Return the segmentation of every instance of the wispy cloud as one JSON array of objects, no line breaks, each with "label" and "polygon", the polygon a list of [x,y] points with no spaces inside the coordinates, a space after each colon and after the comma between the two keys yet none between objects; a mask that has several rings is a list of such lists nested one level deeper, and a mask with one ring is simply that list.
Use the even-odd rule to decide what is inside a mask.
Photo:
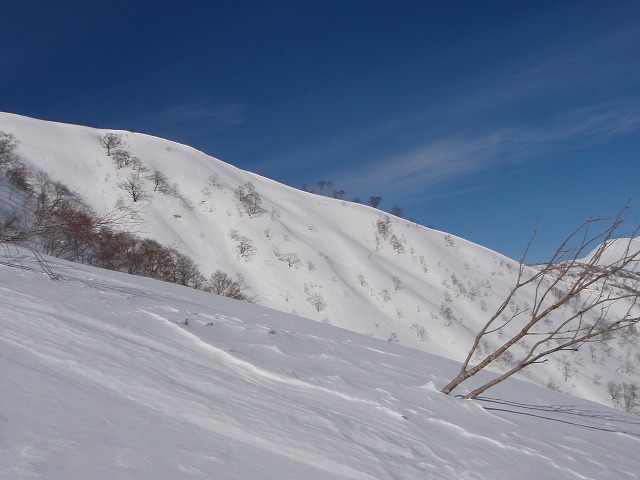
[{"label": "wispy cloud", "polygon": [[[380,158],[369,166],[366,173],[352,173],[347,181],[363,190],[396,193],[402,192],[404,196],[416,198],[424,195],[426,188],[440,185],[458,179],[467,178],[492,169],[522,165],[532,162],[539,162],[547,153],[577,149],[604,142],[616,136],[626,134],[640,130],[640,102],[633,102],[597,105],[575,109],[546,120],[543,124],[519,127],[495,128],[482,135],[449,137],[429,141],[407,153]],[[491,182],[490,177],[484,176],[482,181]]]},{"label": "wispy cloud", "polygon": [[416,196],[416,192],[423,192],[425,188],[444,183],[458,177],[470,175],[495,163],[497,158],[504,157],[499,151],[504,148],[504,132],[497,132],[493,135],[472,139],[444,139],[432,142],[410,152],[381,159],[369,168],[365,174],[355,174],[346,181],[357,185],[362,190],[385,193],[390,192],[397,194],[401,192],[408,196]]},{"label": "wispy cloud", "polygon": [[470,83],[469,87],[452,105],[456,114],[477,114],[505,107],[513,108],[521,102],[534,101],[540,103],[562,100],[577,95],[577,101],[582,101],[586,98],[615,98],[629,88],[634,89],[640,79],[640,57],[637,53],[637,46],[640,41],[640,30],[638,24],[629,24],[604,32],[585,34],[579,27],[548,36],[541,36],[539,47],[509,62],[484,71]]}]

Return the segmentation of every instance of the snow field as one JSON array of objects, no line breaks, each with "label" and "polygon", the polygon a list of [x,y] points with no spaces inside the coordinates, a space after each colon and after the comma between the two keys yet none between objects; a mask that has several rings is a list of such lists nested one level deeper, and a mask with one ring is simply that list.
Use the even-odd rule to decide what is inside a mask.
[{"label": "snow field", "polygon": [[639,465],[636,455],[640,430],[638,417],[514,380],[506,382],[481,401],[465,401],[443,395],[437,390],[458,369],[454,361],[263,307],[214,296],[182,287],[51,259],[51,266],[65,278],[58,283],[39,273],[31,258],[21,260],[34,271],[0,265],[0,309],[2,313],[0,407],[3,426],[0,441],[0,475],[4,479],[49,478],[135,479],[225,478],[398,479],[431,478],[489,479],[494,478],[635,478]]}]

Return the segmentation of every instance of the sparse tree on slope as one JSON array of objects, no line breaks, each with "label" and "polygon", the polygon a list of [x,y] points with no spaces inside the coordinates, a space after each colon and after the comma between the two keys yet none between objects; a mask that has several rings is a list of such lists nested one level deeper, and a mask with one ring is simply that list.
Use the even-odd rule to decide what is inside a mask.
[{"label": "sparse tree on slope", "polygon": [[6,169],[11,166],[14,160],[14,151],[19,144],[14,135],[10,134],[0,131],[0,173]]},{"label": "sparse tree on slope", "polygon": [[[118,149],[113,151],[111,155],[114,164],[117,169],[120,169],[126,166],[129,166],[132,160],[131,154],[127,151],[123,149]],[[110,150],[107,151],[110,152]]]},{"label": "sparse tree on slope", "polygon": [[250,218],[258,214],[261,210],[262,199],[255,189],[255,185],[251,181],[247,181],[246,183],[238,187],[234,190],[234,194]]},{"label": "sparse tree on slope", "polygon": [[[611,219],[589,219],[568,236],[546,264],[529,267],[524,263],[535,234],[532,238],[520,262],[516,281],[504,301],[477,334],[458,375],[441,390],[447,395],[463,382],[506,354],[517,344],[524,345],[523,339],[529,339],[526,351],[508,371],[468,393],[464,398],[473,398],[530,365],[545,362],[548,357],[558,352],[575,351],[585,343],[605,340],[613,332],[632,327],[640,321],[640,291],[639,287],[623,289],[616,288],[615,281],[618,274],[640,259],[640,250],[632,238],[638,234],[639,227],[632,228],[628,239],[620,239],[621,228],[629,208],[628,203],[617,216]],[[498,347],[483,355],[479,363],[472,366],[471,361],[487,338],[495,332],[511,331]],[[505,317],[503,315],[517,295],[526,288],[532,288],[535,294],[533,305],[523,310],[517,309]],[[550,321],[550,315],[562,307],[569,307],[559,320]],[[613,260],[610,255],[614,239],[618,249],[623,241],[625,246]],[[581,260],[592,248],[596,248],[585,261]],[[613,317],[612,311],[622,312]]]},{"label": "sparse tree on slope", "polygon": [[157,191],[163,194],[167,194],[171,191],[171,187],[168,178],[161,172],[155,169],[154,173],[144,178],[151,180],[154,184],[154,188],[153,191]]},{"label": "sparse tree on slope", "polygon": [[105,148],[107,152],[107,156],[111,156],[111,150],[124,146],[124,141],[121,134],[118,134],[111,132],[100,137],[100,142],[103,148]]},{"label": "sparse tree on slope", "polygon": [[143,199],[147,196],[143,183],[139,175],[135,174],[131,174],[123,181],[118,183],[118,187],[128,193],[132,198],[133,202],[137,202]]},{"label": "sparse tree on slope", "polygon": [[404,218],[404,213],[403,209],[399,206],[397,205],[395,205],[391,207],[390,212],[393,215],[400,218]]},{"label": "sparse tree on slope", "polygon": [[347,194],[346,190],[342,189],[338,190],[334,190],[331,194],[331,197],[334,198],[339,199],[343,199],[346,195]]},{"label": "sparse tree on slope", "polygon": [[383,199],[379,196],[371,196],[370,198],[369,196],[368,204],[373,207],[376,208],[378,207],[382,200]]},{"label": "sparse tree on slope", "polygon": [[254,255],[257,253],[257,248],[253,244],[253,240],[245,236],[240,235],[236,230],[233,229],[229,231],[229,237],[236,242],[234,247],[234,251],[237,255],[238,259],[243,258],[247,261]]},{"label": "sparse tree on slope", "polygon": [[243,300],[251,302],[255,299],[249,296],[244,292],[248,289],[244,276],[240,274],[237,275],[237,280],[234,280],[221,270],[216,270],[216,272],[212,274],[210,278],[206,283],[204,289],[209,292],[239,300]]}]

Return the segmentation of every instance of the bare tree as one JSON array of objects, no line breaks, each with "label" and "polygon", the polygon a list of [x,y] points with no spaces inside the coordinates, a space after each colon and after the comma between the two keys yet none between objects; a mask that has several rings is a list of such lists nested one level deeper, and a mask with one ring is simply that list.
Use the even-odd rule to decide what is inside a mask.
[{"label": "bare tree", "polygon": [[316,187],[315,183],[307,184],[308,183],[303,183],[300,188],[302,189],[300,190],[310,193],[316,193]]},{"label": "bare tree", "polygon": [[131,160],[131,166],[132,170],[138,173],[138,174],[145,173],[149,170],[144,164],[140,158],[136,157],[132,157]]},{"label": "bare tree", "polygon": [[0,172],[11,166],[15,158],[14,154],[14,150],[16,149],[20,142],[16,140],[15,136],[4,132],[0,131]]},{"label": "bare tree", "polygon": [[131,174],[123,181],[118,183],[118,187],[128,193],[132,198],[133,202],[138,202],[146,197],[146,193],[143,183],[138,174]]},{"label": "bare tree", "polygon": [[334,190],[331,194],[331,197],[334,198],[339,199],[343,199],[346,195],[347,194],[346,190],[342,189],[338,190]]},{"label": "bare tree", "polygon": [[154,184],[154,190],[152,191],[157,191],[163,194],[169,194],[171,191],[171,187],[168,178],[161,171],[155,170],[153,174],[145,177],[146,179],[151,180]]},{"label": "bare tree", "polygon": [[297,269],[297,266],[300,262],[301,261],[299,257],[296,253],[291,252],[289,253],[283,254],[279,256],[278,257],[279,260],[285,262],[288,266],[290,268],[294,265]]},{"label": "bare tree", "polygon": [[174,283],[195,288],[193,284],[201,282],[201,275],[197,265],[190,257],[178,251],[174,248],[170,248],[171,257],[170,272],[170,276],[168,280]]},{"label": "bare tree", "polygon": [[207,184],[212,187],[214,187],[218,189],[222,189],[223,188],[220,182],[218,174],[212,174],[208,177],[207,182]]},{"label": "bare tree", "polygon": [[[616,217],[608,218],[593,218],[584,222],[565,239],[547,263],[529,268],[524,262],[536,234],[532,237],[519,264],[516,282],[502,303],[477,334],[458,375],[441,390],[448,395],[459,385],[507,353],[516,344],[527,347],[525,352],[508,371],[468,393],[464,398],[473,398],[525,368],[531,365],[544,362],[552,355],[558,352],[575,351],[587,342],[606,341],[613,332],[630,327],[640,322],[640,288],[616,288],[617,276],[640,259],[640,248],[634,239],[640,227],[633,227],[627,232],[628,238],[618,238],[623,234],[622,226],[630,208],[628,202]],[[496,332],[503,332],[508,329],[511,333],[492,351],[484,352],[479,363],[472,366],[471,361],[477,353],[482,342]],[[504,315],[518,294],[530,288],[534,295],[533,305],[525,309],[515,308],[511,314]],[[571,307],[558,319],[549,316],[564,306]],[[531,344],[523,343],[523,339],[532,339]]]},{"label": "bare tree", "polygon": [[116,148],[120,147],[124,145],[124,141],[121,134],[114,133],[110,132],[100,137],[100,142],[102,147],[105,148],[107,152],[107,156],[111,156],[111,151]]},{"label": "bare tree", "polygon": [[233,229],[229,231],[229,237],[236,242],[234,250],[238,258],[244,258],[247,262],[249,258],[257,253],[257,248],[253,244],[253,240],[247,237],[238,234],[237,230]]},{"label": "bare tree", "polygon": [[319,180],[317,183],[320,188],[320,193],[322,193],[326,188],[326,192],[328,193],[332,191],[334,186],[334,182],[331,180]]},{"label": "bare tree", "polygon": [[416,336],[421,340],[419,341],[424,341],[428,339],[428,334],[425,327],[417,323],[413,323],[411,327],[409,328],[417,330],[416,331]]},{"label": "bare tree", "polygon": [[373,207],[376,208],[378,207],[382,200],[383,199],[379,196],[371,196],[370,198],[369,196],[368,204]]},{"label": "bare tree", "polygon": [[391,301],[391,294],[388,289],[384,289],[379,293],[381,293],[383,302],[386,303]]},{"label": "bare tree", "polygon": [[397,205],[393,205],[390,210],[390,213],[395,216],[400,218],[404,218],[404,213],[403,209],[399,206]]},{"label": "bare tree", "polygon": [[318,313],[325,309],[327,305],[321,293],[316,291],[309,291],[306,300],[315,308]]},{"label": "bare tree", "polygon": [[624,382],[622,395],[623,401],[623,407],[625,411],[630,412],[634,410],[639,404],[638,399],[638,385],[634,383],[628,384]]},{"label": "bare tree", "polygon": [[[85,203],[81,197],[60,183],[51,181],[45,173],[40,171],[29,176],[30,188],[21,206],[10,212],[0,213],[0,244],[12,244],[27,248],[38,258],[40,253],[52,255],[69,260],[96,265],[108,264],[106,268],[113,268],[117,261],[106,261],[110,247],[102,238],[115,236],[110,234],[116,226],[124,227],[132,212],[125,207],[116,205],[114,209],[102,214],[97,214]],[[48,272],[52,278],[57,277]]]},{"label": "bare tree", "polygon": [[113,151],[111,156],[114,164],[117,169],[120,169],[130,164],[132,160],[131,154],[127,151],[122,149],[118,149]]},{"label": "bare tree", "polygon": [[402,240],[398,239],[396,235],[391,235],[391,236],[389,240],[392,247],[398,254],[403,254],[405,253],[405,249]]},{"label": "bare tree", "polygon": [[216,270],[205,284],[205,291],[239,300],[243,300],[253,302],[256,298],[248,296],[245,292],[248,288],[243,275],[238,274],[236,280],[234,280],[221,270]]},{"label": "bare tree", "polygon": [[618,403],[621,396],[622,390],[622,385],[613,381],[609,381],[607,384],[607,391],[609,394],[611,399],[614,403]]},{"label": "bare tree", "polygon": [[5,175],[10,182],[18,188],[26,192],[30,189],[29,180],[30,171],[28,167],[24,164],[16,160],[12,163],[8,165],[10,167],[6,169]]},{"label": "bare tree", "polygon": [[256,192],[254,184],[250,181],[245,182],[247,183],[237,187],[234,191],[234,194],[248,215],[252,217],[261,211],[261,204],[262,200],[260,195]]},{"label": "bare tree", "polygon": [[378,234],[382,236],[386,240],[392,232],[391,222],[390,217],[386,215],[383,217],[381,216],[376,222],[376,229]]}]

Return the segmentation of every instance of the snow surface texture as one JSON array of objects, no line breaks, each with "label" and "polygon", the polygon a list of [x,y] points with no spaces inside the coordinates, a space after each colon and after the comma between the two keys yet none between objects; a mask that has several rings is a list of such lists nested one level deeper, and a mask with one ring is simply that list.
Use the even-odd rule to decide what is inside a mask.
[{"label": "snow surface texture", "polygon": [[508,380],[479,401],[467,401],[443,395],[437,391],[460,367],[455,362],[420,351],[270,309],[170,284],[51,259],[51,267],[65,278],[59,282],[47,278],[29,256],[19,260],[19,252],[11,252],[12,266],[0,263],[0,372],[0,476],[3,480],[140,479],[363,479],[633,479],[639,471],[640,417],[516,380]]},{"label": "snow surface texture", "polygon": [[[633,238],[630,243],[627,239],[616,239],[612,240],[607,244],[607,248],[602,255],[600,259],[600,265],[611,265],[616,263],[619,259],[624,257],[626,253],[636,251],[640,248],[640,238]],[[640,274],[640,260],[632,262],[631,261],[630,270]],[[593,258],[595,251],[597,247],[586,256],[584,260],[588,261]]]},{"label": "snow surface texture", "polygon": [[[173,189],[173,196],[153,191],[153,182],[145,179],[146,199],[141,203],[142,234],[179,249],[194,259],[206,276],[220,268],[232,276],[243,273],[258,304],[460,361],[464,358],[475,333],[502,301],[513,284],[517,269],[517,262],[468,241],[394,217],[367,206],[306,193],[234,167],[187,146],[146,135],[121,131],[125,149],[150,170],[163,172]],[[111,131],[37,120],[0,112],[0,131],[13,134],[21,142],[17,151],[20,160],[35,169],[41,169],[84,197],[98,213],[111,209],[120,198],[131,200],[117,184],[133,172],[130,167],[117,169],[98,139]],[[520,378],[608,405],[613,404],[606,387],[607,382],[639,383],[640,349],[634,336],[620,334],[606,344],[594,344],[524,371]],[[250,217],[234,197],[234,190],[251,180],[262,199],[262,211]],[[229,234],[233,231],[253,241],[254,254],[242,257],[236,250],[237,243]],[[523,292],[509,308],[508,313],[527,308],[534,301],[533,289]],[[513,348],[514,358],[503,358],[491,365],[497,371],[506,368],[527,346],[519,345]],[[292,265],[280,260],[293,253],[301,260]],[[497,345],[503,332],[498,332],[483,348]],[[378,222],[387,222],[388,235],[381,234]],[[313,306],[313,298],[323,299],[322,309]],[[568,311],[553,313],[560,316]]]}]

